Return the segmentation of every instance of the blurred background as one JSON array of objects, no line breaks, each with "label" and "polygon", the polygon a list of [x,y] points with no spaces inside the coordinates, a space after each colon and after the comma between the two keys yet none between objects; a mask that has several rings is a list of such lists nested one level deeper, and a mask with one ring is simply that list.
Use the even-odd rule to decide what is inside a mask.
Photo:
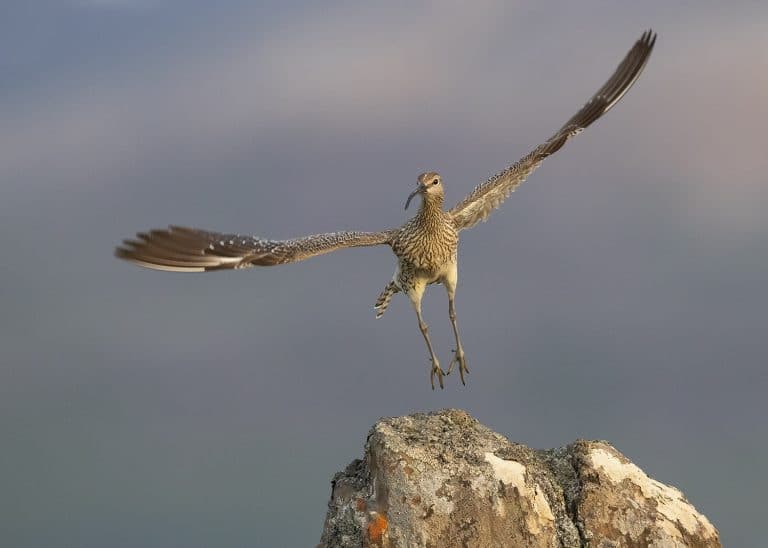
[{"label": "blurred background", "polygon": [[[543,449],[581,438],[606,438],[654,478],[678,486],[719,529],[726,547],[754,547],[764,542],[768,332],[768,246],[766,123],[768,119],[768,6],[763,2],[413,2],[214,2],[170,0],[3,0],[0,20],[0,545],[10,547],[104,547],[311,546],[319,540],[333,473],[360,455],[368,429],[378,417],[459,406],[513,440]],[[420,171],[441,171],[450,204],[549,136],[602,84],[644,29],[651,27],[660,34],[656,49],[642,77],[617,108],[543,165],[487,223],[463,234],[457,307],[471,372],[467,388],[451,375],[444,391],[429,390],[427,354],[409,303],[399,294],[378,322],[371,307],[396,268],[388,248],[354,249],[276,268],[189,276],[142,270],[113,258],[113,247],[135,232],[172,223],[277,238],[344,229],[374,230],[399,225],[409,214],[401,208]],[[426,295],[423,309],[439,354],[447,362],[453,344],[444,290],[436,285]]]}]

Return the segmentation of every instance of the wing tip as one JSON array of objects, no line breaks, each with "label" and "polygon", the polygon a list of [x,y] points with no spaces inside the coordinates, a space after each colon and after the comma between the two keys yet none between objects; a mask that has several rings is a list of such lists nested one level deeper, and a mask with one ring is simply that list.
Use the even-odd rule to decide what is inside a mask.
[{"label": "wing tip", "polygon": [[[120,245],[115,247],[113,254],[117,258],[142,267],[154,270],[178,272],[202,272],[229,268],[233,268],[233,259],[218,258],[218,263],[202,264],[197,256],[181,257],[156,253],[157,249],[153,250],[158,240],[166,239],[174,233],[179,232],[185,228],[172,225],[167,229],[155,229],[145,232],[138,232],[133,239],[124,239]],[[189,232],[195,229],[185,229]]]},{"label": "wing tip", "polygon": [[652,28],[648,28],[643,34],[639,42],[651,50],[653,48],[656,42],[658,35]]}]

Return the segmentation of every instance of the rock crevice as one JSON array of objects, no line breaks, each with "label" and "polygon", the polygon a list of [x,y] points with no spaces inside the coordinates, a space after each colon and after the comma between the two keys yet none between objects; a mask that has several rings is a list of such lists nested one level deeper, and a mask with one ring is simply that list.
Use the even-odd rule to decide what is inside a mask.
[{"label": "rock crevice", "polygon": [[560,536],[564,546],[587,546],[582,523],[579,517],[578,510],[582,487],[577,467],[573,461],[573,454],[570,446],[547,450],[539,450],[538,454],[542,461],[562,490],[564,509],[578,537],[565,540],[564,535]]},{"label": "rock crevice", "polygon": [[562,448],[539,451],[512,442],[482,425],[464,411],[451,409],[438,412],[383,419],[372,428],[366,443],[364,460],[355,460],[333,478],[331,497],[321,539],[320,547],[484,547],[488,546],[573,548],[585,546],[614,547],[720,547],[718,532],[707,519],[695,509],[678,490],[651,479],[607,442],[579,440]]}]

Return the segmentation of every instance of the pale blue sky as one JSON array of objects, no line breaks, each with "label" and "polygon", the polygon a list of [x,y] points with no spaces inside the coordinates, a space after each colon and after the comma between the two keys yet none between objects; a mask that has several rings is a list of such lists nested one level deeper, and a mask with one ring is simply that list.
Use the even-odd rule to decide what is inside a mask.
[{"label": "pale blue sky", "polygon": [[[720,530],[726,547],[759,545],[768,443],[766,439],[768,233],[765,138],[768,49],[768,7],[758,2],[717,3],[492,2],[280,3],[152,1],[4,1],[0,10],[0,242],[4,251],[0,266],[0,544],[17,547],[307,546],[319,539],[332,474],[361,452],[367,429],[379,416],[459,406],[516,441],[539,447],[558,446],[579,437],[608,439],[654,477],[680,487]],[[371,306],[395,268],[387,248],[351,250],[275,269],[187,276],[144,271],[113,259],[112,247],[133,232],[174,223],[278,238],[336,229],[372,230],[397,225],[407,218],[401,207],[421,170],[441,171],[450,203],[545,139],[599,87],[641,32],[651,26],[660,33],[658,45],[644,75],[617,108],[549,161],[492,218],[463,236],[457,307],[471,372],[466,389],[451,378],[445,391],[429,391],[427,356],[411,308],[400,295],[377,322]],[[440,356],[449,357],[451,334],[443,289],[434,287],[423,305]]]}]

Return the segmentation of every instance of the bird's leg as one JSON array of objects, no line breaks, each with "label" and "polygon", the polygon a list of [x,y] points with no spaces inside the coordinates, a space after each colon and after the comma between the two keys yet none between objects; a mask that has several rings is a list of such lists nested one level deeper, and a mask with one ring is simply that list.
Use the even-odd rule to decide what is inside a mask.
[{"label": "bird's leg", "polygon": [[458,332],[456,310],[455,312],[454,296],[449,293],[449,315],[455,337],[456,347],[454,354],[446,374],[450,374],[455,364],[459,364],[459,371],[462,384],[465,385],[465,373],[468,374],[469,370],[466,364],[465,356]]},{"label": "bird's leg", "polygon": [[436,376],[437,376],[441,390],[444,386],[443,379],[444,373],[440,366],[434,351],[429,337],[427,324],[423,321],[421,313],[420,307],[416,307],[416,312],[419,324],[419,327],[429,350],[432,363],[430,378],[433,391],[435,387],[434,382]]}]

